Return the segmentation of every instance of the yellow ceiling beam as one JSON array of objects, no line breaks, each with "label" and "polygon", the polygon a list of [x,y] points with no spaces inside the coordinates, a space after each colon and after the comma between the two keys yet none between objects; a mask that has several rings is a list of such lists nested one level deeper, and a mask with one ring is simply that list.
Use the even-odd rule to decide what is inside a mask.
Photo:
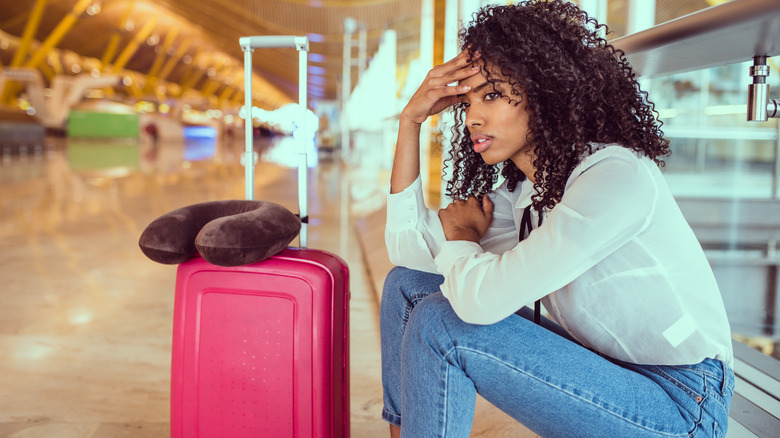
[{"label": "yellow ceiling beam", "polygon": [[200,68],[198,68],[198,63],[195,61],[200,57],[201,49],[196,47],[196,54],[192,57],[193,61],[189,65],[189,69],[180,80],[179,83],[181,85],[180,90],[180,95],[183,95],[187,91],[193,88],[202,75],[202,72]]},{"label": "yellow ceiling beam", "polygon": [[206,97],[209,97],[213,95],[213,94],[221,84],[220,82],[212,79],[211,78],[201,93]]},{"label": "yellow ceiling beam", "polygon": [[157,55],[154,62],[147,75],[152,78],[156,78],[158,73],[162,67],[168,52],[168,51],[173,44],[175,40],[178,35],[178,28],[172,27],[168,32],[164,41],[161,49]]},{"label": "yellow ceiling beam", "polygon": [[[212,78],[217,77],[221,72],[224,69],[228,67],[225,62],[223,58],[219,58],[213,68],[215,73],[213,77],[209,77],[204,87],[201,91],[202,95],[208,98],[214,93],[221,84],[222,83]],[[205,70],[208,71],[208,68]]]},{"label": "yellow ceiling beam", "polygon": [[31,59],[24,64],[25,67],[34,68],[38,66],[49,53],[73,27],[77,21],[79,17],[94,0],[79,0],[70,12],[66,15],[49,35],[38,50],[34,54]]},{"label": "yellow ceiling beam", "polygon": [[118,72],[123,69],[138,49],[138,48],[147,38],[151,33],[156,25],[158,20],[157,16],[153,16],[150,20],[146,22],[142,28],[136,34],[128,45],[123,50],[117,58],[116,62],[111,66],[110,71],[119,73]]},{"label": "yellow ceiling beam", "polygon": [[[12,67],[17,67],[21,66],[28,53],[34,36],[39,26],[47,1],[45,0],[37,0],[28,19],[21,39],[9,66]],[[0,101],[11,104],[19,90],[19,85],[11,81],[6,81],[2,90],[0,90]]]},{"label": "yellow ceiling beam", "polygon": [[244,96],[243,90],[236,90],[241,92],[234,94],[230,101],[230,106],[235,107],[236,107],[243,104],[243,100]]},{"label": "yellow ceiling beam", "polygon": [[48,63],[42,63],[39,67],[39,69],[48,80],[50,84],[53,78],[55,73],[51,67]]},{"label": "yellow ceiling beam", "polygon": [[183,40],[181,44],[178,48],[176,52],[168,59],[159,76],[160,81],[166,80],[168,76],[179,61],[186,53],[189,48],[191,44],[191,39],[188,38]]},{"label": "yellow ceiling beam", "polygon": [[138,84],[136,80],[132,80],[132,81],[128,87],[127,87],[130,91],[133,97],[134,97],[139,100],[143,98],[143,92],[141,88]]},{"label": "yellow ceiling beam", "polygon": [[226,101],[236,90],[232,87],[227,86],[223,91],[218,98],[220,107],[224,106]]},{"label": "yellow ceiling beam", "polygon": [[166,99],[167,89],[168,88],[162,85],[161,85],[159,86],[153,86],[153,93],[157,98],[158,102],[164,102]]},{"label": "yellow ceiling beam", "polygon": [[109,42],[105,50],[101,59],[101,71],[105,71],[116,54],[118,50],[121,39],[121,34],[124,30],[134,7],[135,1],[133,0],[129,0],[121,18],[117,29],[115,29],[109,39]]},{"label": "yellow ceiling beam", "polygon": [[157,83],[158,74],[164,63],[169,49],[173,44],[178,34],[178,29],[172,26],[169,30],[159,52],[157,54],[154,62],[147,75],[146,91],[152,91],[152,89]]},{"label": "yellow ceiling beam", "polygon": [[12,67],[17,67],[21,66],[30,48],[31,43],[40,23],[47,1],[48,0],[37,0],[26,23],[19,46],[15,52],[10,65]]},{"label": "yellow ceiling beam", "polygon": [[200,80],[203,75],[203,71],[195,67],[191,72],[191,73],[187,78],[182,81],[182,94],[190,90],[194,89],[194,88]]},{"label": "yellow ceiling beam", "polygon": [[48,63],[46,64],[51,64],[53,70],[56,75],[61,75],[64,71],[61,60],[59,54],[55,53],[51,53],[48,59]]}]

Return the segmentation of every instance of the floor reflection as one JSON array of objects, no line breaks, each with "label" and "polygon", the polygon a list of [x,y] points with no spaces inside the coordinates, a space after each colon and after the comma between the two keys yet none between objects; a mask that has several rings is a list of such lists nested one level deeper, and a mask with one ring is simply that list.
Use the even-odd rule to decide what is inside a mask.
[{"label": "floor reflection", "polygon": [[[211,200],[244,198],[243,141],[214,142],[150,141],[106,143],[49,138],[40,152],[31,155],[15,153],[0,163],[0,322],[0,436],[50,437],[55,436],[115,437],[132,436],[164,436],[168,435],[171,332],[175,267],[156,264],[143,256],[136,242],[145,226],[158,216],[182,206]],[[348,172],[333,161],[310,170],[310,214],[314,217],[309,234],[310,246],[340,254],[350,266],[352,286],[351,315],[353,352],[352,396],[353,436],[374,437],[387,430],[379,416],[381,399],[376,303],[354,232],[354,217],[350,209],[344,209],[342,182],[349,180]],[[293,168],[269,162],[263,152],[275,146],[279,139],[257,139],[256,148],[259,159],[256,168],[256,197],[278,203],[297,213],[297,172]]]}]

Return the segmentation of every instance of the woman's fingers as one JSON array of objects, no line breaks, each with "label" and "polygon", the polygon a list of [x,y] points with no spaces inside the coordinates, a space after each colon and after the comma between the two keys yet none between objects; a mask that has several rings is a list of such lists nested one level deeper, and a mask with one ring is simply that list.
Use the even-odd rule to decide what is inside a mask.
[{"label": "woman's fingers", "polygon": [[458,56],[444,64],[436,66],[429,72],[424,81],[412,97],[403,111],[409,119],[416,123],[422,123],[431,115],[438,113],[458,102],[457,95],[468,92],[469,88],[461,85],[449,85],[479,73],[479,68],[470,63],[467,52],[462,52]]},{"label": "woman's fingers", "polygon": [[478,73],[480,69],[477,65],[465,62],[462,64],[455,64],[451,65],[443,64],[436,67],[429,73],[429,79],[434,86],[442,86],[447,84],[465,79]]},{"label": "woman's fingers", "polygon": [[494,205],[487,194],[484,194],[482,200],[482,210],[485,216],[489,223],[492,219],[494,209]]},{"label": "woman's fingers", "polygon": [[460,241],[463,236],[472,236],[464,240],[470,240],[477,241],[484,235],[488,228],[492,219],[493,204],[485,195],[481,201],[472,196],[464,200],[460,199],[456,199],[444,209],[439,210],[439,217],[445,232],[445,236],[450,240],[456,239]]},{"label": "woman's fingers", "polygon": [[464,66],[472,63],[480,57],[479,53],[469,55],[469,51],[463,50],[455,57],[441,65],[452,65],[458,68],[460,68]]}]

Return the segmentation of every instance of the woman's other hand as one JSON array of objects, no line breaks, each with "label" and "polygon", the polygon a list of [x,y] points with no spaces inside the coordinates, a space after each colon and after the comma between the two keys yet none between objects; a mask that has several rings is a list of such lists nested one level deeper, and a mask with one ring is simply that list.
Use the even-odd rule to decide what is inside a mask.
[{"label": "woman's other hand", "polygon": [[494,205],[487,195],[484,195],[481,203],[473,196],[465,200],[456,200],[443,209],[439,210],[438,215],[442,224],[445,236],[449,241],[456,240],[465,240],[478,243],[487,230],[492,220],[492,217]]},{"label": "woman's other hand", "polygon": [[455,58],[430,70],[425,79],[408,103],[402,112],[401,118],[420,125],[430,116],[438,113],[458,102],[457,95],[466,93],[471,87],[448,84],[465,79],[478,73],[480,68],[473,63],[477,56],[469,62],[467,51],[463,51]]}]

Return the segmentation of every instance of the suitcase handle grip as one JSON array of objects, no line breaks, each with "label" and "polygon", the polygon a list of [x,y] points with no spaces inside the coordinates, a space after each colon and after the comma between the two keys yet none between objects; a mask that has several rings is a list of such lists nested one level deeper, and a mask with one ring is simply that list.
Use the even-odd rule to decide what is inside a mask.
[{"label": "suitcase handle grip", "polygon": [[239,43],[243,51],[264,48],[291,48],[308,52],[308,38],[299,36],[252,36],[248,37],[242,37],[239,39]]}]

